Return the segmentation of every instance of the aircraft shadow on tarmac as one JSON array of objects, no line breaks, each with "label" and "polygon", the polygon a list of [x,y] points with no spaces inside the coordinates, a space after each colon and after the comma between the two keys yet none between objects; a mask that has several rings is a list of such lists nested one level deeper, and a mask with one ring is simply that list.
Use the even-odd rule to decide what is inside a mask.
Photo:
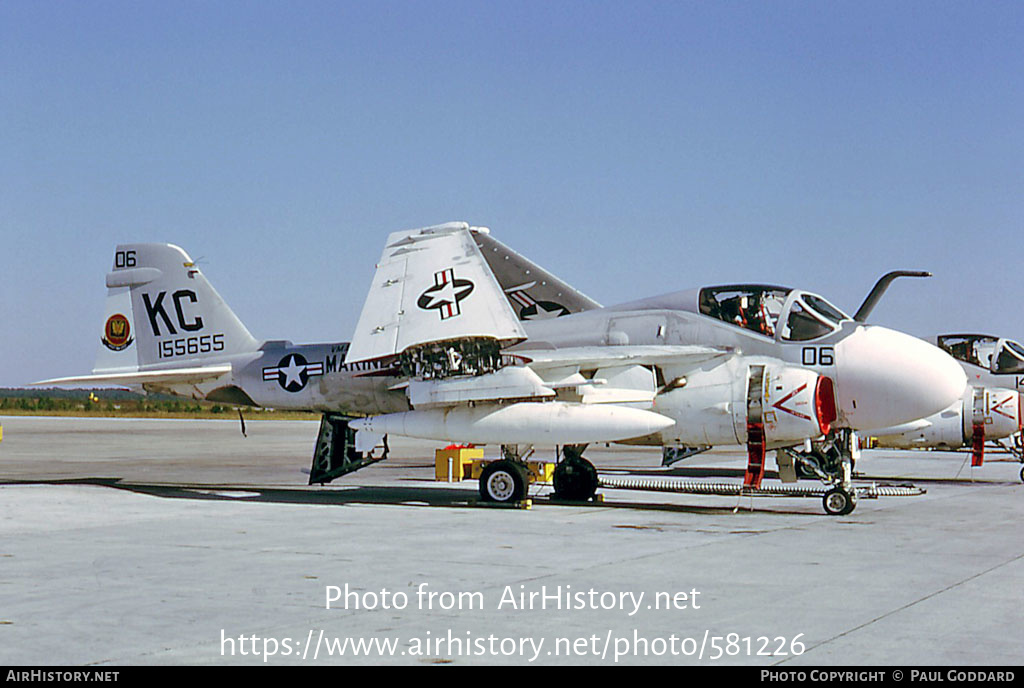
[{"label": "aircraft shadow on tarmac", "polygon": [[[90,477],[46,480],[0,480],[0,485],[88,485],[108,487],[161,498],[308,505],[394,505],[463,508],[515,509],[510,505],[497,505],[479,500],[477,492],[461,488],[446,488],[429,479],[413,477],[398,478],[409,485],[394,486],[348,485],[339,483],[331,486],[261,486],[241,484],[142,482],[117,478]],[[619,501],[619,489],[603,488],[604,502],[570,502],[553,499],[547,495],[536,496],[537,489],[531,489],[534,504],[584,508],[611,508],[686,513],[729,513],[737,509],[782,515],[786,514],[821,515],[816,506],[816,501],[789,496],[749,498],[716,497],[717,505],[668,503],[659,500],[659,493],[648,493],[649,497],[637,501],[638,491],[631,491],[630,501]],[[744,468],[681,466],[670,468],[618,468],[609,466],[598,469],[605,475],[623,477],[693,479],[722,478],[743,480]],[[857,483],[872,482],[891,485],[912,483],[964,485],[1018,485],[1015,481],[999,481],[971,476],[943,477],[877,476],[855,473]],[[769,470],[764,474],[767,480],[778,480],[778,472]]]},{"label": "aircraft shadow on tarmac", "polygon": [[[517,506],[496,504],[480,501],[475,491],[455,488],[434,487],[434,481],[407,477],[409,483],[432,484],[429,488],[415,486],[345,486],[341,488],[312,486],[279,487],[193,483],[150,483],[122,480],[118,478],[70,478],[47,480],[0,480],[0,485],[100,486],[166,499],[177,499],[305,505],[401,505],[415,507],[480,508],[518,511]],[[726,514],[737,511],[779,515],[803,515],[824,516],[816,508],[818,500],[790,498],[788,504],[779,503],[781,498],[741,499],[717,496],[718,504],[675,504],[656,501],[660,495],[650,492],[650,501],[616,501],[617,489],[606,489],[603,502],[572,502],[553,499],[546,495],[531,496],[534,505],[579,508],[627,509],[675,513]],[[795,506],[805,502],[803,509]]]}]

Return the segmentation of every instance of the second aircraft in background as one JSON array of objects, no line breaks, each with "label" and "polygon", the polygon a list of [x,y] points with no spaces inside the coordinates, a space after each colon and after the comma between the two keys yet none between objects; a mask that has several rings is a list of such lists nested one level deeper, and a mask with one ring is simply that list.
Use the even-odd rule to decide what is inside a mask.
[{"label": "second aircraft in background", "polygon": [[[968,385],[962,397],[941,412],[897,426],[873,431],[873,445],[886,448],[917,449],[952,449],[971,448],[973,466],[981,466],[984,459],[986,443],[992,444],[1024,463],[1020,442],[1023,411],[1020,391],[1024,390],[1024,346],[1013,340],[980,334],[945,334],[934,338],[936,344],[959,361],[967,375]],[[1019,475],[1024,482],[1024,467]]]}]

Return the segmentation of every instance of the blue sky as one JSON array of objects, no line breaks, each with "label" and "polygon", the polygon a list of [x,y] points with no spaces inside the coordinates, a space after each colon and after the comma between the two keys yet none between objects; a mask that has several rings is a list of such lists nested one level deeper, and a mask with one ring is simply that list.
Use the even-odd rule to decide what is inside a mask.
[{"label": "blue sky", "polygon": [[612,303],[709,283],[762,281],[811,288],[853,312],[880,273],[897,268],[932,270],[935,278],[897,283],[875,311],[874,321],[921,335],[947,330],[983,330],[1023,339],[1020,251],[1024,222],[1024,6],[1016,2],[506,2],[77,2],[6,1],[0,11],[0,387],[91,370],[101,327],[105,277],[117,242],[166,241],[185,247],[256,337],[309,342],[349,339],[387,232],[453,220],[477,223],[601,302]]}]

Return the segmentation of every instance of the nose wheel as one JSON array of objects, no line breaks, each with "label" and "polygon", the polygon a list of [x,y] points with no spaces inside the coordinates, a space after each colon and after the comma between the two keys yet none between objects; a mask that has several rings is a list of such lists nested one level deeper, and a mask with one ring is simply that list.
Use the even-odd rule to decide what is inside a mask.
[{"label": "nose wheel", "polygon": [[826,513],[830,515],[845,515],[851,513],[856,506],[857,500],[856,492],[852,489],[848,490],[841,487],[835,487],[828,491],[823,498],[823,506]]}]

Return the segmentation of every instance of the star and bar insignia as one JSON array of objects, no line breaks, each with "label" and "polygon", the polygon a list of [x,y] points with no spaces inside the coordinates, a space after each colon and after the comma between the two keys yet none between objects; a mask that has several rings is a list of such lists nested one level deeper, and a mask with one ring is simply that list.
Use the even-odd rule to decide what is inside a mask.
[{"label": "star and bar insignia", "polygon": [[424,291],[420,296],[417,302],[418,307],[425,310],[438,309],[441,321],[460,315],[461,311],[459,302],[466,298],[474,290],[474,284],[469,280],[455,278],[453,268],[449,268],[435,273],[435,285]]},{"label": "star and bar insignia", "polygon": [[302,355],[293,353],[285,356],[276,367],[269,367],[263,368],[263,381],[277,381],[282,388],[291,393],[302,391],[311,376],[319,376],[324,374],[324,362],[317,362],[309,363]]}]

